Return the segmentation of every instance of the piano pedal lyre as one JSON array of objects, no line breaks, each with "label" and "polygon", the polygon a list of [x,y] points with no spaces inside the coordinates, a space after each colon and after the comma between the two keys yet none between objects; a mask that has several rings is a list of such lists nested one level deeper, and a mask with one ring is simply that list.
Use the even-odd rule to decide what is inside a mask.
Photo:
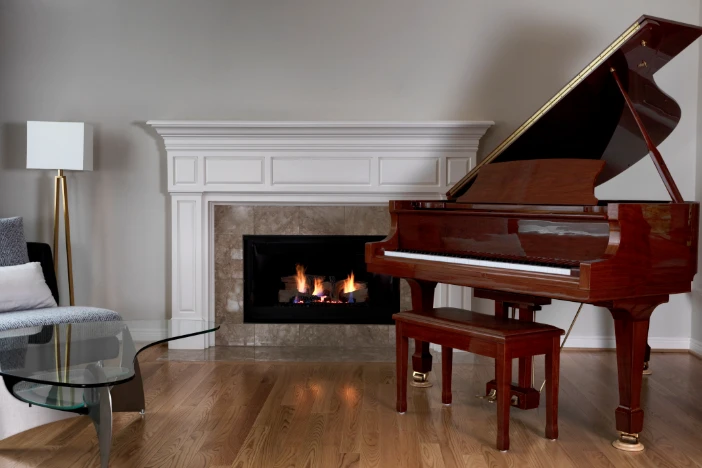
[{"label": "piano pedal lyre", "polygon": [[639,434],[632,434],[621,432],[619,438],[612,442],[613,447],[619,450],[631,452],[639,452],[644,450],[644,447],[639,440]]},{"label": "piano pedal lyre", "polygon": [[412,375],[412,379],[409,384],[414,387],[420,388],[424,388],[431,387],[433,384],[429,381],[428,377],[428,373],[425,373],[414,371]]},{"label": "piano pedal lyre", "polygon": [[[495,403],[497,399],[497,390],[493,389],[486,395],[476,395],[477,398],[486,400],[490,403]],[[510,403],[512,407],[513,406],[517,407],[519,404],[519,397],[516,395],[512,395]]]},{"label": "piano pedal lyre", "polygon": [[496,401],[497,397],[497,391],[496,389],[492,389],[485,395],[476,395],[476,398],[483,399],[487,400],[488,402],[493,403]]}]

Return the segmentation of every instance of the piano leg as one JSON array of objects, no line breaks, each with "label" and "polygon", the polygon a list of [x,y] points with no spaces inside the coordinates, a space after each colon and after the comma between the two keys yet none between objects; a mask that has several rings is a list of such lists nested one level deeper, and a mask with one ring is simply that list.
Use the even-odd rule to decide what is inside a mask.
[{"label": "piano leg", "polygon": [[[533,387],[533,357],[523,357],[518,359],[518,383],[519,387],[530,389]],[[518,307],[518,319],[522,321],[534,322],[534,311],[531,307]]]},{"label": "piano leg", "polygon": [[647,298],[648,302],[642,302],[641,300],[617,301],[607,304],[615,323],[616,347],[619,389],[619,407],[615,410],[616,428],[620,433],[620,437],[612,443],[615,448],[626,451],[641,451],[645,448],[639,441],[638,437],[643,428],[644,413],[641,407],[641,392],[643,377],[641,370],[643,369],[650,317],[653,311],[659,304],[667,302],[668,296]]},{"label": "piano leg", "polygon": [[[412,356],[413,378],[409,385],[422,388],[432,386],[432,384],[428,379],[428,374],[432,368],[432,356],[429,351],[429,343],[415,340],[415,351]],[[435,290],[437,283],[427,281],[412,279],[407,279],[411,289],[412,301],[412,306],[414,310],[430,309],[433,308]]]}]

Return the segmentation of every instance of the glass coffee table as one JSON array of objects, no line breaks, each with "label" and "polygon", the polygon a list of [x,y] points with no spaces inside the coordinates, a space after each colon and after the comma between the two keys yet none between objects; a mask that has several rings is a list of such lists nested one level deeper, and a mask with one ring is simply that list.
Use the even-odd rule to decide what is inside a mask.
[{"label": "glass coffee table", "polygon": [[[213,332],[220,327],[212,322],[192,320],[135,321],[110,321],[66,323],[0,331],[0,373],[8,390],[15,398],[26,403],[56,410],[88,415],[94,424],[98,437],[102,468],[108,466],[112,434],[112,412],[146,412],[143,385],[137,357],[140,352],[156,344]],[[130,328],[133,332],[146,330],[150,339],[134,342]]]}]

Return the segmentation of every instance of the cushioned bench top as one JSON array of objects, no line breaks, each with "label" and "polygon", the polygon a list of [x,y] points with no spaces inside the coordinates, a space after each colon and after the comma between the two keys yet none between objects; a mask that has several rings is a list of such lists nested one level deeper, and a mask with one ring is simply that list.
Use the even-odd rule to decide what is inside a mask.
[{"label": "cushioned bench top", "polygon": [[23,311],[17,311],[0,313],[0,331],[12,330],[20,328],[69,323],[86,322],[117,321],[122,320],[121,316],[116,312],[106,309],[91,307],[74,306],[70,307],[57,307]]},{"label": "cushioned bench top", "polygon": [[513,338],[526,335],[542,334],[549,335],[563,335],[564,331],[554,326],[533,322],[529,322],[510,319],[500,319],[492,316],[458,308],[437,308],[425,310],[401,312],[392,316],[397,321],[436,327],[449,328],[469,334],[488,336],[499,338]]}]

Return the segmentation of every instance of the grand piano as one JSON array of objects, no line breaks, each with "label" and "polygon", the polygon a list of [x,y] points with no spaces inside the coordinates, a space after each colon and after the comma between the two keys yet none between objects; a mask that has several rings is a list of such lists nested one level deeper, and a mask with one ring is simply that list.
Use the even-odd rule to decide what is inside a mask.
[{"label": "grand piano", "polygon": [[[612,444],[622,450],[636,451],[644,449],[638,437],[644,421],[640,398],[647,347],[649,320],[657,306],[668,301],[669,295],[689,292],[697,267],[699,203],[684,201],[657,148],[671,133],[681,118],[680,106],[656,85],[653,75],[702,34],[700,27],[643,15],[559,92],[488,155],[447,193],[445,201],[390,201],[391,230],[386,240],[366,245],[367,270],[405,278],[411,286],[413,308],[432,308],[437,282],[472,287],[476,295],[494,300],[496,315],[505,316],[511,307],[519,311],[519,320],[533,320],[533,311],[555,299],[590,304],[609,309],[615,323],[619,405],[614,412],[619,436]],[[593,193],[596,186],[610,180],[641,159],[650,155],[672,201],[620,201],[598,200]],[[533,386],[531,362],[519,362],[519,382],[512,386],[512,403],[524,410],[538,406],[538,391]],[[425,381],[432,364],[428,343],[416,342],[412,363],[418,383]]]}]

